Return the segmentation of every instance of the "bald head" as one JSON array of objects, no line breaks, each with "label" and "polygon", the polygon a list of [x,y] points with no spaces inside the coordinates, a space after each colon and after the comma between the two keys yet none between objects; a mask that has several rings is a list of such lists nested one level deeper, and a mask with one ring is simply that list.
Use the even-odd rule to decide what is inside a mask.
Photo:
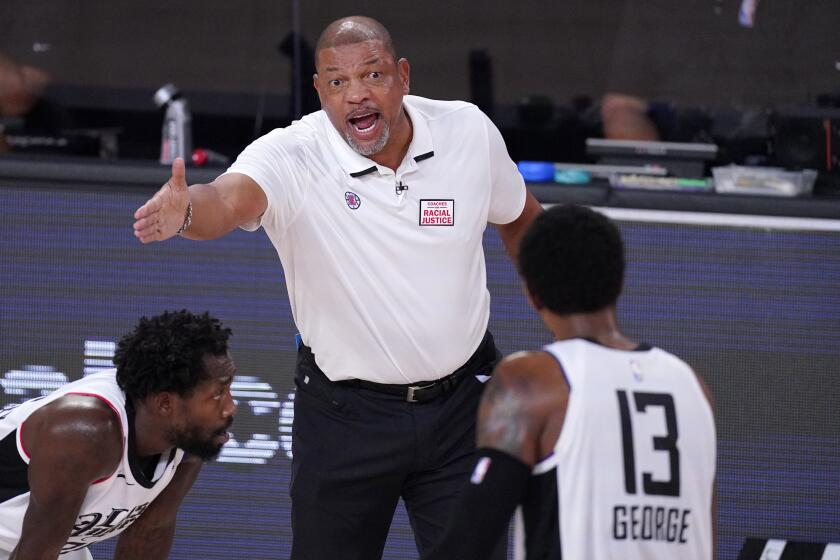
[{"label": "bald head", "polygon": [[375,19],[363,16],[351,16],[339,19],[329,24],[321,34],[316,45],[315,54],[316,65],[320,51],[325,49],[371,41],[381,41],[385,51],[393,57],[394,61],[397,61],[396,52],[390,34],[384,26]]}]

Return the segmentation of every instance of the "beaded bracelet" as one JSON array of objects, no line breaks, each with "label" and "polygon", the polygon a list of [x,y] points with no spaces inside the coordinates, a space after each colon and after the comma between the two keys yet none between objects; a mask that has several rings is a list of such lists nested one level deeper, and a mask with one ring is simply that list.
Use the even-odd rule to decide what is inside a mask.
[{"label": "beaded bracelet", "polygon": [[180,235],[188,229],[191,224],[192,218],[192,203],[193,202],[189,201],[184,221],[180,228],[177,230],[176,234]]}]

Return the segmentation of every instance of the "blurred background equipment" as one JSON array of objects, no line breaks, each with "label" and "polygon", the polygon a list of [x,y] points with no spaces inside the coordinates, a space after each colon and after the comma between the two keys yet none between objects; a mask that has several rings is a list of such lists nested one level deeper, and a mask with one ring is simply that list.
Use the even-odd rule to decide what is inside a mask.
[{"label": "blurred background equipment", "polygon": [[587,153],[599,157],[598,163],[608,165],[650,165],[665,168],[670,175],[680,177],[701,178],[706,176],[706,165],[717,157],[718,148],[715,144],[664,142],[588,138],[586,141]]},{"label": "blurred background equipment", "polygon": [[158,89],[155,93],[153,98],[156,106],[164,110],[159,163],[164,164],[170,164],[179,157],[189,160],[192,154],[192,121],[188,103],[174,84],[168,83]]},{"label": "blurred background equipment", "polygon": [[840,173],[840,108],[806,107],[800,108],[780,108],[774,111],[770,123],[770,135],[772,142],[773,162],[783,167],[794,169],[812,169],[828,173]]},{"label": "blurred background equipment", "polygon": [[201,148],[196,148],[192,151],[191,158],[192,165],[199,166],[212,165],[221,166],[226,165],[231,162],[229,157],[212,150]]}]

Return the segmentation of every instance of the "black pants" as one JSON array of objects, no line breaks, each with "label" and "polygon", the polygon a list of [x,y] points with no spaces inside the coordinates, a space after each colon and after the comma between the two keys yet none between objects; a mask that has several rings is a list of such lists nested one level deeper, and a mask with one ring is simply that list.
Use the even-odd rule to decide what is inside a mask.
[{"label": "black pants", "polygon": [[[499,358],[489,331],[480,347],[465,365],[466,371],[450,391],[427,402],[412,403],[394,395],[330,382],[316,365],[310,349],[300,346],[297,360],[291,489],[293,540],[291,560],[373,560],[380,559],[399,497],[404,499],[419,551],[424,551],[441,536],[449,513],[474,464],[476,412],[484,385],[474,375],[489,375]],[[505,559],[506,539],[501,539],[496,558]]]}]

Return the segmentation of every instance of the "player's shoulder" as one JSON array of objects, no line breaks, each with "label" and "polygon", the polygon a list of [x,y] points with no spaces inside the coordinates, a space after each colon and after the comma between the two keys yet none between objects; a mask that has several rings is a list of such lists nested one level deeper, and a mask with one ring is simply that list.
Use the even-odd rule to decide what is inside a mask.
[{"label": "player's shoulder", "polygon": [[497,371],[504,372],[508,375],[515,375],[541,368],[553,364],[558,363],[546,352],[541,350],[539,351],[520,351],[510,354],[502,359],[497,366]]},{"label": "player's shoulder", "polygon": [[62,396],[43,406],[27,418],[25,427],[20,434],[24,450],[35,464],[48,465],[61,465],[85,475],[89,475],[95,479],[110,475],[120,462],[125,441],[122,420],[112,405],[93,395],[71,393]]},{"label": "player's shoulder", "polygon": [[495,370],[493,376],[496,383],[532,396],[544,396],[558,391],[562,392],[566,387],[560,366],[556,359],[545,351],[522,351],[511,354],[500,361]]},{"label": "player's shoulder", "polygon": [[34,412],[27,420],[27,429],[24,433],[37,430],[36,437],[44,441],[56,439],[74,444],[70,447],[96,449],[108,442],[120,442],[122,438],[122,420],[114,406],[96,395],[75,393],[69,393],[58,398]]},{"label": "player's shoulder", "polygon": [[527,424],[539,433],[547,426],[557,424],[558,420],[562,421],[569,399],[569,389],[558,363],[551,355],[543,351],[518,352],[507,357],[498,364],[484,395],[482,409],[486,418],[497,414],[504,417],[513,413],[522,420],[527,419]]},{"label": "player's shoulder", "polygon": [[78,392],[80,393],[68,393],[56,399],[41,409],[48,410],[53,414],[62,417],[77,417],[93,423],[110,423],[119,420],[119,414],[113,405],[102,396],[96,394]]}]

